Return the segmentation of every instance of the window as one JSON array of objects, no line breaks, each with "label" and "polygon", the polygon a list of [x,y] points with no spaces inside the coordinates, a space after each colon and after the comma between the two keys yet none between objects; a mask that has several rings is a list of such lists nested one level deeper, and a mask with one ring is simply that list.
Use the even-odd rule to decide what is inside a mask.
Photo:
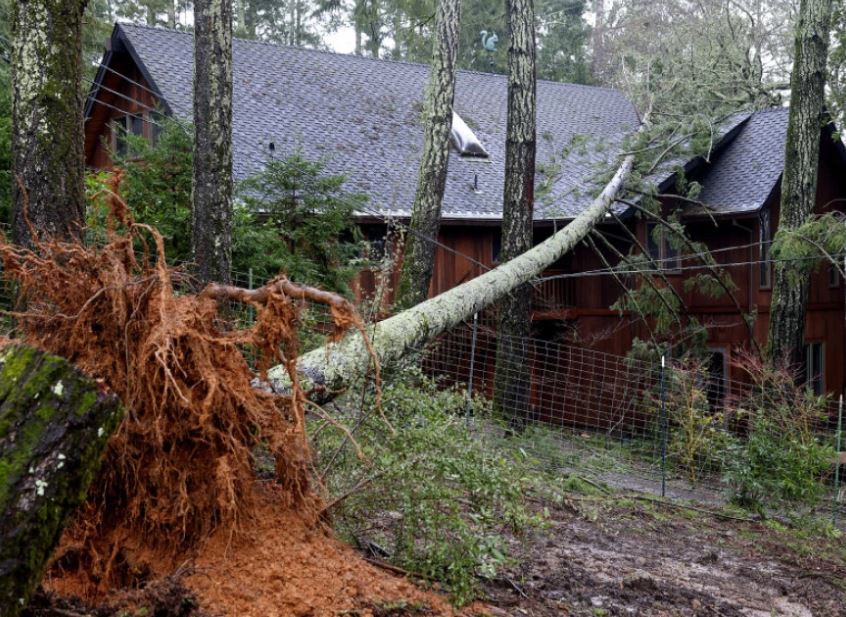
[{"label": "window", "polygon": [[838,267],[834,264],[830,263],[828,267],[829,277],[829,288],[836,288],[840,286],[840,273]]},{"label": "window", "polygon": [[722,406],[727,390],[727,383],[728,379],[727,372],[726,354],[724,350],[720,349],[710,349],[707,353],[705,367],[707,374],[707,382],[706,393],[710,408],[713,410]]},{"label": "window", "polygon": [[771,279],[772,275],[772,263],[770,260],[771,228],[769,211],[765,210],[761,212],[759,224],[759,253],[760,257],[759,270],[759,287],[762,289],[770,289],[772,283]]},{"label": "window", "polygon": [[650,257],[660,269],[669,270],[677,270],[681,267],[679,253],[677,249],[673,247],[669,239],[670,232],[663,226],[656,223],[652,222],[647,224],[647,249]]},{"label": "window", "polygon": [[491,262],[498,265],[501,252],[501,242],[502,238],[501,235],[501,231],[497,230],[492,234],[491,253]]},{"label": "window", "polygon": [[145,119],[142,113],[137,114],[128,114],[116,117],[113,122],[113,148],[115,153],[121,157],[126,156],[130,154],[128,141],[126,135],[143,136]]},{"label": "window", "polygon": [[803,363],[801,368],[800,381],[810,388],[815,395],[822,395],[824,391],[824,344],[821,342],[811,342],[804,345],[804,350]]}]

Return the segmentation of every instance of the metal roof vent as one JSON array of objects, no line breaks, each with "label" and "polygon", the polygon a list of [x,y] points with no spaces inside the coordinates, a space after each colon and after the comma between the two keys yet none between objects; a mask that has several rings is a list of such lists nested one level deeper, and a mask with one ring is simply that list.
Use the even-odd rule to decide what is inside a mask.
[{"label": "metal roof vent", "polygon": [[458,152],[463,157],[468,157],[489,158],[489,155],[471,129],[459,115],[453,111],[452,119],[451,138],[451,142]]}]

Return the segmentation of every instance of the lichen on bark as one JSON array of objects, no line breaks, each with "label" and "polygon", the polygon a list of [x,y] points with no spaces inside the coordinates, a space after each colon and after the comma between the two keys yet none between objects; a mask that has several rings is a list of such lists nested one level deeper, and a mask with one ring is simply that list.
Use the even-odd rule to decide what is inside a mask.
[{"label": "lichen on bark", "polygon": [[202,282],[213,281],[227,283],[231,276],[231,243],[233,219],[232,108],[232,3],[226,0],[197,0],[194,4],[194,30],[195,58],[193,110],[194,116],[193,176],[192,191],[192,246],[197,278]]},{"label": "lichen on bark", "polygon": [[[510,43],[508,53],[508,101],[501,259],[507,261],[531,249],[533,242],[533,218],[536,140],[536,61],[534,0],[506,0],[506,8]],[[527,342],[531,328],[531,286],[526,283],[504,296],[498,305],[497,345],[493,404],[496,412],[517,418],[528,414],[530,381]]]},{"label": "lichen on bark", "polygon": [[116,397],[101,393],[97,384],[63,359],[31,348],[13,347],[3,350],[0,360],[0,615],[15,617],[23,607],[39,580],[45,563],[58,540],[68,516],[84,499],[88,488],[99,466],[105,445],[120,419],[120,407]]},{"label": "lichen on bark", "polygon": [[40,232],[66,238],[79,234],[84,222],[85,205],[84,186],[82,55],[82,20],[86,2],[79,0],[22,0],[16,2],[13,17],[12,73],[13,77],[13,128],[12,147],[13,171],[19,182],[15,182],[13,234],[18,243],[29,244],[29,229],[23,214],[24,206],[28,206],[28,217],[34,229]]},{"label": "lichen on bark", "polygon": [[452,121],[461,8],[461,0],[438,0],[436,12],[436,34],[433,45],[433,59],[426,94],[424,125],[424,141],[409,231],[405,239],[405,250],[398,287],[397,306],[403,308],[412,306],[426,299],[434,266],[435,246],[433,241],[438,235],[450,153],[449,144]]},{"label": "lichen on bark", "polygon": [[[795,34],[794,66],[791,75],[791,97],[785,146],[785,160],[782,180],[779,225],[779,234],[789,233],[804,224],[810,217],[816,204],[821,129],[828,120],[824,109],[826,62],[833,0],[801,0]],[[804,343],[804,330],[809,281],[807,271],[800,264],[777,260],[774,266],[774,276],[767,351],[770,361],[788,361],[792,364],[800,364]]]}]

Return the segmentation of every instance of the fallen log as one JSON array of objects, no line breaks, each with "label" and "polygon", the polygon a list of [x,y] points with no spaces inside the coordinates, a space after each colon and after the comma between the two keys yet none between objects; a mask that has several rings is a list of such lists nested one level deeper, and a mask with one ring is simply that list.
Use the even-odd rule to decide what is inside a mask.
[{"label": "fallen log", "polygon": [[45,564],[58,540],[69,516],[84,500],[88,487],[98,468],[107,442],[121,416],[118,398],[102,392],[95,381],[85,376],[66,360],[29,347],[12,346],[0,351],[0,616],[17,617],[41,578]]}]

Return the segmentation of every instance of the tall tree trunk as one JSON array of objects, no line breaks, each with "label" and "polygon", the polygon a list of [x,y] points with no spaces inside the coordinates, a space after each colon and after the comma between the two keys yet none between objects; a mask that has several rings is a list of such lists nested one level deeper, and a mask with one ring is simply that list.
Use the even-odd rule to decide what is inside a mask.
[{"label": "tall tree trunk", "polygon": [[[536,147],[536,76],[534,0],[506,0],[506,8],[510,43],[508,53],[508,100],[501,254],[500,261],[508,261],[530,250],[533,244],[533,209]],[[498,333],[493,403],[495,411],[516,418],[528,415],[530,379],[527,342],[531,329],[531,310],[532,288],[528,283],[505,295],[498,307]]]},{"label": "tall tree trunk", "polygon": [[436,34],[433,47],[433,58],[427,90],[424,123],[424,140],[416,191],[399,284],[397,304],[404,309],[426,299],[434,265],[435,246],[428,238],[437,238],[441,219],[441,209],[445,187],[450,153],[450,136],[452,121],[460,22],[461,0],[439,0],[436,12]]},{"label": "tall tree trunk", "polygon": [[28,205],[28,218],[37,231],[65,238],[78,235],[85,220],[83,128],[82,47],[82,20],[87,0],[20,0],[14,3],[12,68],[13,76],[13,126],[12,149],[13,172],[17,180],[14,187],[14,211],[13,232],[16,242],[26,245],[31,241],[23,210]]},{"label": "tall tree trunk", "polygon": [[595,24],[592,33],[591,77],[596,81],[600,83],[602,72],[605,66],[605,4],[604,0],[594,0]]},{"label": "tall tree trunk", "polygon": [[[578,245],[605,216],[630,174],[634,160],[634,154],[628,154],[623,160],[613,177],[591,204],[563,229],[525,253],[498,267],[381,322],[373,326],[368,333],[374,354],[382,365],[386,365],[421,347],[439,335],[489,306],[505,295],[534,278]],[[340,341],[304,354],[297,359],[297,367],[303,387],[311,390],[310,397],[317,401],[330,398],[366,373],[371,363],[371,356],[360,333],[350,333]],[[284,391],[290,384],[285,366],[280,365],[270,370],[268,376],[273,389]]]},{"label": "tall tree trunk", "polygon": [[246,32],[246,37],[252,39],[257,38],[257,23],[258,17],[257,12],[257,8],[255,4],[255,0],[242,0],[242,2],[247,4],[245,11],[245,19],[244,23]]},{"label": "tall tree trunk", "polygon": [[230,280],[231,256],[233,171],[232,166],[232,8],[230,0],[196,0],[194,5],[195,25],[194,120],[192,245],[197,277],[203,283],[211,281],[226,282]]},{"label": "tall tree trunk", "polygon": [[[788,233],[807,221],[816,204],[816,198],[821,130],[827,119],[823,109],[827,52],[833,0],[801,0],[799,18],[796,26],[794,64],[791,76],[791,98],[786,142],[785,163],[781,191],[779,234]],[[784,261],[775,263],[768,343],[768,358],[772,361],[789,361],[792,365],[801,362],[804,343],[804,331],[809,279],[807,270]]]},{"label": "tall tree trunk", "polygon": [[168,26],[171,28],[175,28],[177,24],[177,0],[170,0],[168,3]]},{"label": "tall tree trunk", "polygon": [[0,358],[0,616],[16,617],[26,604],[42,575],[44,566],[60,536],[67,518],[84,500],[89,484],[100,465],[101,455],[112,432],[120,419],[120,407],[117,397],[104,395],[94,381],[82,375],[67,361],[31,348],[15,347],[4,349]]}]

